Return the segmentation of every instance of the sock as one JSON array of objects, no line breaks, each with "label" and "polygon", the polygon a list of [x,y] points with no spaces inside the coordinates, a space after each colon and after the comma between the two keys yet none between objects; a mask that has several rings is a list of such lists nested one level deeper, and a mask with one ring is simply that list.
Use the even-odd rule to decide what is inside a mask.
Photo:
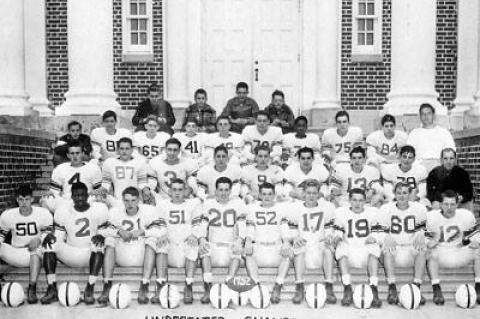
[{"label": "sock", "polygon": [[378,277],[376,276],[371,276],[369,279],[369,281],[370,285],[377,286],[378,286]]},{"label": "sock", "polygon": [[150,280],[146,278],[142,278],[142,284],[147,284],[151,281]]},{"label": "sock", "polygon": [[185,278],[187,279],[185,280],[187,285],[191,285],[193,283],[194,279],[191,277],[187,277],[189,278]]},{"label": "sock", "polygon": [[475,277],[474,281],[476,282],[474,283],[480,283],[480,277]]},{"label": "sock", "polygon": [[431,281],[432,285],[439,285],[440,284],[440,280],[438,279],[432,279]]},{"label": "sock", "polygon": [[97,276],[89,275],[88,279],[88,283],[91,285],[94,285],[97,279]]},{"label": "sock", "polygon": [[157,278],[156,281],[157,282],[160,284],[162,284],[166,283],[167,279],[165,278]]},{"label": "sock", "polygon": [[275,283],[276,283],[281,286],[283,285],[284,281],[284,279],[282,278],[277,277],[275,281]]},{"label": "sock", "polygon": [[395,284],[396,282],[396,278],[394,277],[390,277],[392,278],[387,278],[387,283],[390,284]]},{"label": "sock", "polygon": [[414,278],[413,283],[419,286],[422,284],[422,279]]},{"label": "sock", "polygon": [[48,274],[47,277],[47,283],[50,285],[56,282],[56,275],[54,274]]},{"label": "sock", "polygon": [[211,283],[213,279],[212,273],[210,272],[206,273],[205,274],[204,272],[203,277],[204,282],[209,283]]},{"label": "sock", "polygon": [[351,276],[348,274],[344,275],[342,275],[342,283],[345,285],[350,285],[351,283]]}]

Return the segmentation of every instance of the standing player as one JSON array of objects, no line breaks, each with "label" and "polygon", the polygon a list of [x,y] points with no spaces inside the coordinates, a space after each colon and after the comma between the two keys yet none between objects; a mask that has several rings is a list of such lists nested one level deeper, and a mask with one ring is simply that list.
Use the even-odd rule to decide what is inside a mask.
[{"label": "standing player", "polygon": [[378,295],[378,265],[380,254],[380,244],[383,239],[381,235],[385,233],[378,226],[380,212],[377,208],[365,206],[366,198],[366,193],[361,189],[355,188],[350,191],[350,207],[340,207],[335,210],[335,235],[328,241],[336,247],[335,256],[339,264],[342,276],[342,282],[344,286],[344,294],[341,303],[345,306],[349,306],[353,302],[353,298],[351,283],[350,268],[367,268],[369,279],[369,283],[373,293],[372,307],[377,308],[381,307],[382,303]]},{"label": "standing player", "polygon": [[[21,185],[16,192],[16,200],[19,207],[5,210],[0,216],[0,259],[12,266],[17,267],[29,267],[29,284],[27,294],[27,302],[34,305],[38,300],[36,293],[36,284],[41,265],[41,259],[42,255],[41,246],[41,237],[53,223],[53,218],[49,211],[40,207],[32,206],[33,199],[32,190],[29,185]],[[4,242],[10,232],[12,236],[11,245]]]},{"label": "standing player", "polygon": [[103,127],[93,129],[91,133],[91,139],[93,150],[92,157],[101,161],[103,161],[110,157],[117,157],[117,143],[121,138],[126,137],[131,139],[132,135],[130,131],[126,129],[122,128],[116,128],[117,120],[117,114],[113,111],[106,111],[102,116],[102,123]]},{"label": "standing player", "polygon": [[[398,297],[395,278],[395,267],[403,268],[408,267],[414,269],[413,276],[413,283],[420,288],[425,269],[426,259],[426,253],[425,238],[424,234],[427,210],[425,206],[419,203],[409,201],[410,193],[410,186],[404,182],[400,182],[395,185],[395,201],[385,204],[381,208],[384,220],[382,224],[390,230],[383,243],[383,251],[385,271],[389,288],[387,300],[389,304],[394,304],[398,303]],[[423,295],[421,298],[421,304],[426,303]]]},{"label": "standing player", "polygon": [[95,302],[94,295],[94,286],[103,263],[103,236],[98,236],[98,227],[108,221],[108,209],[104,204],[95,202],[91,204],[88,203],[88,190],[85,184],[81,183],[74,183],[72,186],[72,196],[73,204],[69,204],[64,207],[58,209],[54,217],[54,223],[55,231],[46,235],[42,244],[44,251],[43,260],[48,286],[46,295],[41,298],[41,304],[49,304],[58,300],[55,274],[56,270],[57,258],[64,264],[70,267],[89,267],[89,275],[87,284],[84,293],[84,301],[87,305]]},{"label": "standing player", "polygon": [[434,210],[428,213],[426,221],[428,257],[427,265],[430,274],[433,291],[433,300],[436,305],[444,305],[444,298],[441,290],[439,274],[439,268],[445,268],[454,269],[467,266],[473,262],[474,266],[475,288],[477,295],[477,303],[480,303],[480,253],[479,244],[480,240],[475,218],[472,212],[461,208],[457,208],[458,202],[458,196],[454,191],[446,190],[442,195],[441,210]]},{"label": "standing player", "polygon": [[162,131],[160,132],[158,131],[159,125],[155,116],[151,115],[152,116],[147,117],[145,124],[146,131],[139,131],[133,134],[133,146],[137,149],[138,153],[144,157],[148,160],[163,153],[163,148],[166,142],[171,136],[167,133]]},{"label": "standing player", "polygon": [[325,153],[334,164],[345,162],[349,162],[349,153],[353,147],[363,144],[363,131],[358,127],[350,126],[350,118],[347,111],[342,110],[337,112],[335,116],[336,128],[329,128],[325,130],[322,139],[322,146],[331,149]]},{"label": "standing player", "polygon": [[381,165],[383,164],[398,163],[398,151],[406,142],[408,135],[404,132],[396,129],[396,122],[395,117],[389,114],[385,114],[381,120],[382,130],[378,130],[368,135],[366,139],[367,147],[367,152],[368,162],[380,169]]},{"label": "standing player", "polygon": [[320,139],[318,135],[314,133],[307,133],[308,123],[308,119],[304,116],[300,116],[295,119],[294,126],[295,132],[286,134],[283,137],[282,164],[290,164],[294,160],[296,160],[296,154],[298,150],[304,147],[308,147],[314,150],[317,160],[321,160],[321,146]]},{"label": "standing player", "polygon": [[233,278],[238,269],[240,264],[244,241],[246,234],[246,225],[245,221],[247,212],[242,200],[235,198],[231,199],[232,181],[227,177],[221,177],[216,180],[215,198],[207,199],[204,203],[202,213],[203,223],[207,228],[199,239],[199,255],[202,261],[202,265],[204,281],[205,293],[201,300],[202,303],[209,303],[209,293],[212,283],[212,267],[229,267],[226,281]]},{"label": "standing player", "polygon": [[206,151],[206,156],[209,160],[209,161],[213,162],[213,152],[216,147],[223,145],[228,149],[231,163],[239,165],[240,163],[244,162],[243,155],[244,142],[241,135],[237,133],[230,131],[231,126],[229,118],[220,116],[217,120],[216,125],[218,132],[209,134],[207,143],[205,151]]},{"label": "standing player", "polygon": [[198,124],[196,119],[191,118],[186,121],[185,127],[185,132],[179,132],[174,134],[172,138],[177,138],[180,142],[182,146],[182,151],[185,156],[186,157],[196,161],[200,164],[203,162],[202,156],[204,156],[204,149],[208,139],[209,135],[205,133],[198,133]]}]

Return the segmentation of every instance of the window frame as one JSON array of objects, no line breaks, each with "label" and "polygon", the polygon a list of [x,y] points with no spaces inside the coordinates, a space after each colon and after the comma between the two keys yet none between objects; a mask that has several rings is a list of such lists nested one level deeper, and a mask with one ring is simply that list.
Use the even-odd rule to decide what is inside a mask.
[{"label": "window frame", "polygon": [[[379,62],[383,60],[382,52],[383,20],[383,0],[373,0],[375,13],[372,15],[359,15],[359,5],[362,0],[352,0],[352,48],[351,53],[353,62]],[[359,19],[373,19],[373,45],[358,45],[358,31]]]},{"label": "window frame", "polygon": [[[122,62],[153,62],[154,58],[153,51],[153,0],[145,0],[146,6],[146,14],[143,16],[132,16],[130,13],[130,6],[133,0],[122,0]],[[147,21],[146,29],[147,37],[147,44],[143,45],[135,45],[131,43],[131,21],[132,17],[139,19],[145,17]]]}]

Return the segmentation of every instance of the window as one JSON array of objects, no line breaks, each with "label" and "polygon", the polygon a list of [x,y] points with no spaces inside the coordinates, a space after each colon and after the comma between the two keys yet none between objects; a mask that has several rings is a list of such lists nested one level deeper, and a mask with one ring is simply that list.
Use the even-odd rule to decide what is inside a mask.
[{"label": "window", "polygon": [[124,62],[146,62],[153,61],[153,47],[152,8],[152,0],[122,0],[122,36],[123,52],[122,56]]},{"label": "window", "polygon": [[353,0],[352,35],[352,60],[356,61],[373,62],[382,60],[382,6],[382,0]]}]

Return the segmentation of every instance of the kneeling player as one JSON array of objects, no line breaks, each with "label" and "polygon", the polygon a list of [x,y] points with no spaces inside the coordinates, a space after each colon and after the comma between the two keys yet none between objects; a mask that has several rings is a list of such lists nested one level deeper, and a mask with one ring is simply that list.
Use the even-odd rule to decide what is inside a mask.
[{"label": "kneeling player", "polygon": [[350,273],[350,267],[359,268],[367,268],[370,284],[373,294],[372,308],[380,308],[382,303],[378,296],[378,260],[380,256],[380,246],[381,238],[377,222],[379,218],[379,212],[377,208],[365,206],[366,196],[365,192],[361,189],[354,188],[350,192],[350,207],[338,207],[335,212],[335,233],[329,241],[336,246],[335,256],[339,264],[342,276],[342,281],[344,285],[344,295],[341,303],[345,306],[351,305],[353,298]]},{"label": "kneeling player", "polygon": [[458,196],[453,190],[447,190],[442,195],[441,209],[431,211],[427,216],[426,223],[427,235],[428,259],[427,264],[432,282],[433,292],[433,300],[436,305],[444,305],[444,298],[440,287],[439,270],[440,267],[453,269],[469,265],[473,262],[474,266],[475,284],[475,288],[477,295],[477,303],[480,303],[480,266],[479,235],[477,230],[473,213],[465,209],[457,208],[458,202]]},{"label": "kneeling player", "polygon": [[91,204],[88,203],[88,190],[86,185],[82,183],[73,183],[71,188],[73,204],[57,209],[54,219],[54,225],[55,229],[54,233],[47,234],[42,244],[44,251],[43,259],[45,271],[47,275],[48,288],[45,296],[41,298],[41,304],[49,304],[58,300],[55,274],[56,268],[57,258],[66,265],[72,267],[85,267],[89,266],[89,273],[88,282],[84,294],[84,301],[87,305],[95,302],[94,295],[94,285],[103,263],[103,236],[97,235],[98,226],[104,224],[108,219],[108,209],[104,204],[95,202]]},{"label": "kneeling player", "polygon": [[[426,251],[424,231],[427,210],[425,206],[417,202],[413,202],[409,201],[411,194],[410,184],[401,182],[396,185],[394,190],[395,196],[395,201],[382,206],[381,209],[384,220],[381,224],[389,229],[389,233],[385,238],[383,245],[384,264],[389,290],[387,300],[389,304],[394,304],[398,303],[398,298],[395,280],[395,267],[405,268],[406,267],[414,267],[414,278],[413,283],[420,288],[425,268],[426,256]],[[426,303],[423,295],[421,298],[421,304]]]},{"label": "kneeling player", "polygon": [[[32,206],[33,199],[32,190],[28,185],[21,185],[17,191],[16,198],[19,207],[6,210],[0,216],[0,259],[4,261],[8,264],[15,267],[30,267],[30,273],[29,284],[27,294],[27,302],[31,304],[37,303],[38,299],[36,293],[36,284],[41,265],[41,236],[52,224],[53,218],[49,211],[44,208]],[[4,243],[5,237],[11,232],[12,237],[11,244]]]}]

